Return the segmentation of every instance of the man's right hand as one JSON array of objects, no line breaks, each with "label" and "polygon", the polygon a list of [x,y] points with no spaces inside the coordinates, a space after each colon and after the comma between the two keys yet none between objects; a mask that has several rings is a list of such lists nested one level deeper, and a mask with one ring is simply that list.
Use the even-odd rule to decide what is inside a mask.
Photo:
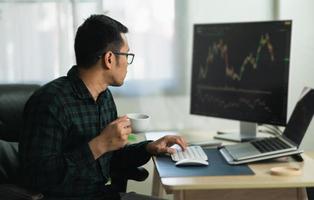
[{"label": "man's right hand", "polygon": [[126,115],[113,121],[109,124],[107,126],[105,129],[103,129],[99,136],[96,137],[89,142],[89,145],[95,159],[96,159],[105,153],[111,151],[117,150],[123,147],[127,144],[128,140],[128,136],[131,132],[131,125],[129,120]]}]

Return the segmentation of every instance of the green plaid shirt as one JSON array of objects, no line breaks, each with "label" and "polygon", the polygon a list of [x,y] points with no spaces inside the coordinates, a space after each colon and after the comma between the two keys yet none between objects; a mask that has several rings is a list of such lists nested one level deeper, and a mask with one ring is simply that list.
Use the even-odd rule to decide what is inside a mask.
[{"label": "green plaid shirt", "polygon": [[122,169],[129,167],[142,165],[148,161],[151,156],[145,151],[146,142],[130,145],[118,151],[106,153],[96,160],[94,160],[92,153],[87,143],[99,134],[104,127],[109,123],[117,118],[117,113],[115,104],[111,93],[108,89],[101,93],[95,102],[82,80],[78,76],[78,70],[75,65],[68,73],[67,77],[61,77],[47,84],[34,93],[27,103],[24,110],[24,130],[21,135],[19,149],[20,153],[21,169],[24,184],[34,190],[39,191],[49,196],[62,197],[78,197],[82,199],[86,199],[104,191],[104,187],[109,177],[110,167]]}]

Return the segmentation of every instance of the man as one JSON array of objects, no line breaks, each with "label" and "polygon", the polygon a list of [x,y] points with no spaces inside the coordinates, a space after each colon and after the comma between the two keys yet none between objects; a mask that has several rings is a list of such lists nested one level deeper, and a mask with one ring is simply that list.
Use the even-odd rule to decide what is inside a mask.
[{"label": "man", "polygon": [[75,40],[75,50],[77,66],[73,66],[65,77],[61,77],[47,84],[33,94],[25,106],[24,115],[24,131],[20,140],[20,157],[24,184],[34,190],[42,192],[46,197],[72,199],[70,198],[89,199],[112,199],[116,194],[112,191],[106,189],[105,184],[109,181],[111,169],[126,170],[140,166],[146,163],[152,155],[164,153],[171,153],[175,150],[169,147],[176,143],[185,149],[187,143],[179,136],[166,136],[154,142],[147,141],[132,145],[126,145],[128,136],[131,132],[130,122],[126,116],[117,117],[116,107],[108,86],[122,86],[127,72],[127,66],[132,63],[134,54],[128,53],[129,49],[125,33],[129,32],[126,27],[117,21],[104,15],[91,15],[78,29]]}]

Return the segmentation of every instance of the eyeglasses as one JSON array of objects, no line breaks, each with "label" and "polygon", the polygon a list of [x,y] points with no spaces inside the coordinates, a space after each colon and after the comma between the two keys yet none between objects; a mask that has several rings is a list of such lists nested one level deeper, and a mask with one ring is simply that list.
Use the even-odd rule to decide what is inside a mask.
[{"label": "eyeglasses", "polygon": [[132,64],[135,54],[131,53],[116,52],[112,52],[116,55],[125,55],[127,59],[127,62],[129,65]]}]

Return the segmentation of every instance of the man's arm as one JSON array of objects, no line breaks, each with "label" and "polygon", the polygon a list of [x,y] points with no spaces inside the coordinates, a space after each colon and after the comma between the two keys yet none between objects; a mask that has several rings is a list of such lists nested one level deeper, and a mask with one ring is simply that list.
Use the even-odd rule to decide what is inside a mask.
[{"label": "man's arm", "polygon": [[128,169],[141,166],[145,164],[150,160],[151,156],[151,155],[147,150],[147,145],[152,141],[146,141],[135,144],[127,145],[125,147],[118,150],[114,151],[113,155],[111,159],[111,168],[114,169],[123,169],[128,168]]},{"label": "man's arm", "polygon": [[81,177],[96,176],[98,175],[97,164],[89,147],[88,143],[78,145],[69,150],[65,150],[64,147],[65,138],[68,137],[68,127],[64,124],[66,124],[65,114],[61,106],[53,106],[54,104],[47,105],[43,103],[34,102],[30,105],[27,105],[24,115],[24,130],[21,135],[19,148],[23,175],[25,184],[30,187],[42,191],[46,190],[51,187],[67,184],[71,184]]},{"label": "man's arm", "polygon": [[118,168],[120,169],[134,167],[138,167],[143,165],[148,162],[151,156],[160,154],[169,153],[174,153],[175,151],[171,146],[177,143],[182,149],[186,149],[187,143],[182,137],[178,136],[169,135],[161,138],[155,141],[146,141],[135,144],[125,146],[125,147],[114,152],[111,163],[114,166],[111,168]]},{"label": "man's arm", "polygon": [[175,144],[179,145],[183,150],[185,150],[187,146],[185,139],[179,136],[173,135],[167,135],[147,145],[146,149],[150,154],[155,155],[161,154],[168,153],[170,154],[175,153],[175,149],[171,148],[171,146],[173,146]]},{"label": "man's arm", "polygon": [[108,152],[123,148],[127,143],[128,141],[128,135],[131,133],[130,122],[127,117],[128,116],[122,116],[108,124],[106,128],[102,130],[102,132],[96,137],[89,142],[89,146],[93,154],[94,158],[94,159],[98,159],[101,156],[107,152]]}]

